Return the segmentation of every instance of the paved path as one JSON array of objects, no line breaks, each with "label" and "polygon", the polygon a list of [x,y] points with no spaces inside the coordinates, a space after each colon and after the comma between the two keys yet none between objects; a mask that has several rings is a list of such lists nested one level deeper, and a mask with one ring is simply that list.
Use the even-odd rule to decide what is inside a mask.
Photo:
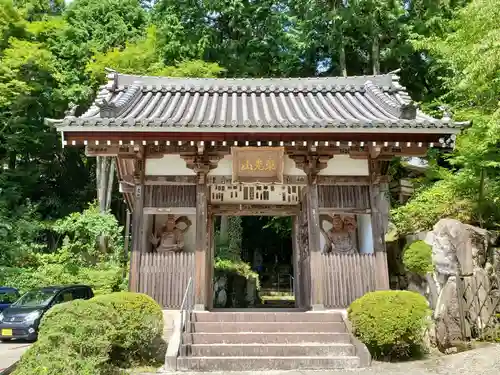
[{"label": "paved path", "polygon": [[[384,363],[374,362],[371,368],[363,369],[320,371],[294,371],[280,372],[276,371],[254,372],[224,372],[210,373],[210,375],[259,375],[263,374],[268,375],[500,375],[500,345],[495,345],[491,344],[481,348],[461,353],[433,358],[424,360],[399,363]],[[192,373],[184,372],[183,375],[194,375],[197,373]]]},{"label": "paved path", "polygon": [[25,342],[21,342],[1,343],[0,341],[0,373],[3,369],[7,368],[19,360],[23,353],[29,348],[31,344]]}]

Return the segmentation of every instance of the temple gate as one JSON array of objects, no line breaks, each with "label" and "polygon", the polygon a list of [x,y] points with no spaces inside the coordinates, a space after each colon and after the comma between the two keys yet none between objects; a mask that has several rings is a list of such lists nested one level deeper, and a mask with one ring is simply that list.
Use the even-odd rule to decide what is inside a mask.
[{"label": "temple gate", "polygon": [[166,308],[179,308],[191,279],[194,286],[194,300],[197,309],[211,309],[214,250],[213,220],[216,215],[265,215],[293,217],[293,260],[295,271],[296,308],[317,309],[348,306],[354,299],[372,290],[389,288],[387,262],[384,239],[388,224],[389,202],[387,171],[390,160],[396,156],[424,156],[429,147],[451,148],[456,135],[463,125],[448,118],[435,119],[418,110],[394,75],[359,77],[290,79],[202,79],[134,76],[112,73],[92,106],[78,117],[70,115],[62,120],[51,120],[62,134],[64,145],[84,145],[89,156],[109,156],[117,159],[120,188],[133,214],[130,290],[148,293]]}]

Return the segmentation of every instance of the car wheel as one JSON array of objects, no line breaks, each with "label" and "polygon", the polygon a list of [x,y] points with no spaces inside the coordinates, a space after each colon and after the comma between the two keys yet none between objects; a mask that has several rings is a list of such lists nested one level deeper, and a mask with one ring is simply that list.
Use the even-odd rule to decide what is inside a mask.
[{"label": "car wheel", "polygon": [[9,338],[1,338],[0,341],[3,342],[8,342],[12,340]]}]

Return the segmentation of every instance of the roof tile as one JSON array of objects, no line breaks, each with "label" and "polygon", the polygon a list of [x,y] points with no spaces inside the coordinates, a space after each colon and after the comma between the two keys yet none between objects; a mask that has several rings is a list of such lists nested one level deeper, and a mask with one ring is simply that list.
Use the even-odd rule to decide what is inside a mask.
[{"label": "roof tile", "polygon": [[78,118],[67,116],[60,126],[85,126],[177,128],[183,127],[231,129],[245,127],[256,128],[404,128],[455,127],[455,122],[435,119],[419,111],[395,75],[311,78],[267,79],[204,79],[132,76],[113,73],[108,75],[109,81],[107,85],[102,86],[92,106]]}]

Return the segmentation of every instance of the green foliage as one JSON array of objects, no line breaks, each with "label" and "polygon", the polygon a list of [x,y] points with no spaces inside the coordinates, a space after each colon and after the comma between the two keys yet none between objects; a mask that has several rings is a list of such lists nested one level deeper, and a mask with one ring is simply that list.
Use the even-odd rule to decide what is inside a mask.
[{"label": "green foliage", "polygon": [[127,43],[126,48],[115,48],[109,51],[97,53],[87,67],[87,70],[91,77],[94,85],[98,84],[104,81],[105,77],[105,67],[112,68],[121,73],[140,74],[158,76],[187,77],[216,77],[224,70],[216,64],[199,61],[184,61],[179,63],[174,66],[166,66],[163,61],[158,50],[157,31],[156,27],[152,26],[148,28],[146,36],[133,43]]},{"label": "green foliage", "polygon": [[73,0],[63,14],[65,19],[69,25],[68,33],[71,33],[72,43],[80,43],[90,51],[104,52],[114,47],[124,47],[128,41],[131,41],[143,35],[147,19],[147,14],[141,6],[139,0]]},{"label": "green foliage", "polygon": [[428,54],[434,63],[435,69],[439,69],[443,74],[440,79],[446,91],[434,104],[445,103],[454,109],[456,118],[472,120],[472,125],[458,140],[455,154],[447,161],[448,169],[453,168],[449,173],[441,176],[442,180],[434,185],[421,190],[406,206],[396,209],[393,213],[394,221],[402,233],[429,229],[439,218],[450,217],[469,223],[493,229],[497,228],[500,218],[500,203],[498,199],[500,188],[500,180],[498,172],[500,165],[500,154],[498,146],[500,139],[500,112],[498,104],[498,93],[500,89],[499,46],[500,27],[497,21],[500,14],[499,1],[479,0],[471,0],[466,6],[455,13],[455,17],[448,22],[441,23],[443,33],[431,34],[426,38],[417,38],[413,45],[423,53]]},{"label": "green foliage", "polygon": [[215,273],[224,274],[228,274],[232,273],[247,278],[245,279],[253,278],[256,280],[257,288],[260,289],[259,276],[256,272],[252,271],[250,264],[244,262],[241,258],[242,232],[243,234],[242,219],[240,216],[232,216],[227,218],[228,222],[227,233],[223,238],[227,238],[227,243],[223,242],[220,232],[216,233],[215,263],[214,265]]},{"label": "green foliage", "polygon": [[485,327],[482,333],[481,340],[488,342],[500,343],[500,315],[498,312],[489,322],[487,327]]},{"label": "green foliage", "polygon": [[23,292],[45,285],[59,285],[82,284],[88,285],[92,287],[96,295],[104,294],[123,290],[127,287],[123,279],[123,268],[120,264],[106,263],[91,267],[76,266],[72,264],[44,263],[36,267],[24,268],[0,267],[0,284],[5,285],[10,285],[17,288]]},{"label": "green foliage", "polygon": [[234,260],[217,257],[215,259],[215,272],[225,274],[233,273],[244,277],[247,279],[252,278],[256,280],[257,284],[257,289],[260,289],[260,284],[259,277],[258,273],[252,271],[251,266],[247,263],[240,260]]},{"label": "green foliage", "polygon": [[407,270],[416,274],[424,276],[433,270],[432,259],[432,247],[425,242],[421,240],[417,240],[406,246],[404,250],[403,257],[403,263],[406,269]]},{"label": "green foliage", "polygon": [[114,362],[127,365],[138,362],[145,358],[152,358],[153,344],[154,340],[162,334],[163,328],[163,315],[161,307],[151,298],[143,294],[132,293],[128,292],[119,292],[95,297],[91,302],[105,307],[109,311],[114,311],[116,314],[109,317],[115,329],[114,335],[112,341],[113,345],[111,353],[111,357]]},{"label": "green foliage", "polygon": [[154,340],[162,333],[163,321],[161,308],[150,298],[142,294],[126,293],[115,293],[85,301],[79,300],[54,306],[42,319],[38,340],[23,357],[14,375],[37,374],[111,375],[117,373],[118,367],[127,366],[132,362],[147,363],[151,356],[150,350]]},{"label": "green foliage", "polygon": [[[123,257],[122,229],[113,215],[99,213],[96,205],[92,205],[82,213],[75,213],[50,225],[41,226],[38,221],[30,221],[28,217],[22,217],[16,222],[16,226],[4,224],[0,227],[0,235],[6,240],[0,258],[3,262],[0,266],[0,284],[14,286],[24,292],[43,285],[55,285],[84,284],[92,286],[96,294],[102,294],[122,290],[125,286],[123,278],[123,271],[127,261]],[[49,251],[36,243],[43,230],[52,230],[63,238],[61,245],[54,251]],[[102,254],[97,239],[104,236],[107,243],[106,252]],[[30,227],[35,223],[39,223],[37,227]]]},{"label": "green foliage", "polygon": [[414,196],[409,201],[406,205],[396,208],[392,211],[391,216],[393,222],[396,226],[399,234],[413,233],[422,231],[431,230],[435,223],[441,218],[453,218],[466,223],[473,223],[475,216],[475,189],[478,185],[477,180],[467,179],[460,173],[437,182],[429,187],[425,187]]},{"label": "green foliage", "polygon": [[353,302],[348,309],[348,315],[353,327],[355,335],[368,347],[371,353],[375,358],[390,359],[397,359],[409,357],[419,354],[422,349],[422,342],[430,312],[425,298],[417,293],[406,291],[378,291],[369,293]]},{"label": "green foliage", "polygon": [[[0,210],[0,266],[5,265],[12,267],[22,266],[29,262],[29,260],[34,252],[46,248],[39,241],[39,237],[44,227],[42,223],[37,218],[37,214],[35,208],[31,205],[21,206],[18,211],[9,215],[5,214]],[[0,279],[2,274],[0,272]]]},{"label": "green foliage", "polygon": [[291,238],[292,234],[292,217],[288,216],[284,217],[272,217],[268,220],[267,224],[265,224],[263,228],[265,229],[269,228],[273,230],[279,237],[284,238]]},{"label": "green foliage", "polygon": [[31,375],[44,374],[48,375],[65,374],[77,375],[112,374],[112,368],[110,364],[110,354],[116,330],[114,323],[117,312],[109,309],[109,307],[87,301],[79,300],[54,306],[43,318],[40,328],[38,341],[32,346],[22,358],[14,374],[19,375]]},{"label": "green foliage", "polygon": [[[106,259],[115,259],[123,250],[122,226],[120,227],[115,217],[110,214],[102,214],[96,204],[92,204],[89,208],[80,213],[73,213],[66,217],[55,222],[51,227],[52,230],[63,237],[62,245],[59,253],[62,256],[66,255],[71,258],[72,262],[83,265],[88,263],[95,264]],[[105,240],[107,253],[102,254],[102,248],[98,242],[102,238]]]}]

